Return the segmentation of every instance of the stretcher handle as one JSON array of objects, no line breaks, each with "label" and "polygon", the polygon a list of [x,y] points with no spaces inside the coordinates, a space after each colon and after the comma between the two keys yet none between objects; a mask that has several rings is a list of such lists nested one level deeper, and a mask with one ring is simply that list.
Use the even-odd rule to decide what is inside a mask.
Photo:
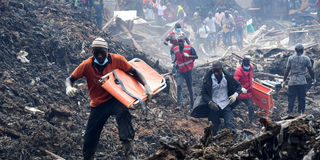
[{"label": "stretcher handle", "polygon": [[111,73],[107,73],[107,74],[103,76],[98,80],[100,84],[102,84],[104,80],[104,79],[109,78],[109,77]]},{"label": "stretcher handle", "polygon": [[[161,91],[165,88],[166,88],[167,85],[165,80],[166,79],[162,78],[162,82],[161,83],[160,88],[155,91],[154,90],[154,94],[155,94]],[[133,104],[132,108],[133,107],[134,107],[138,105],[139,101],[137,99]]]},{"label": "stretcher handle", "polygon": [[137,62],[144,61],[138,58],[134,58],[129,61],[131,62]]}]

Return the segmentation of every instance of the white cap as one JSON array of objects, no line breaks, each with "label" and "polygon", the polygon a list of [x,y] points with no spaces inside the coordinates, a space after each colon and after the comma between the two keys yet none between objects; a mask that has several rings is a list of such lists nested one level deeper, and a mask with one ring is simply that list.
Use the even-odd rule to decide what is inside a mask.
[{"label": "white cap", "polygon": [[95,39],[92,43],[91,47],[97,47],[106,48],[107,49],[108,48],[108,44],[103,38],[99,37]]}]

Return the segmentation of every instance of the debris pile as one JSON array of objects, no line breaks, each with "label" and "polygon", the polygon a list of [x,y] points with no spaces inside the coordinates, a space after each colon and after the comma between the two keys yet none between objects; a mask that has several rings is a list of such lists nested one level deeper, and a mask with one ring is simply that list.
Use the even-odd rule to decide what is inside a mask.
[{"label": "debris pile", "polygon": [[[89,98],[84,80],[77,84],[80,93],[72,99],[66,96],[65,91],[64,80],[80,62],[91,55],[89,48],[91,41],[98,36],[102,37],[109,42],[110,52],[122,54],[128,59],[139,58],[145,61],[160,73],[167,73],[166,69],[162,68],[158,61],[152,60],[156,53],[146,54],[113,39],[110,34],[97,29],[91,21],[92,18],[85,8],[74,8],[69,4],[61,2],[34,0],[12,0],[0,2],[0,13],[5,16],[0,16],[0,44],[2,48],[0,52],[0,125],[0,159],[49,159],[62,157],[68,159],[82,159],[82,152],[83,136],[90,110],[89,105]],[[306,112],[313,114],[314,118],[303,116],[295,119],[259,124],[257,120],[254,127],[248,123],[246,107],[241,105],[235,109],[234,117],[240,137],[239,142],[233,139],[234,132],[227,130],[223,130],[216,136],[212,138],[210,134],[211,130],[206,119],[196,119],[189,117],[191,106],[185,104],[180,111],[176,109],[175,100],[168,95],[168,90],[157,94],[148,104],[150,121],[146,121],[140,109],[132,110],[133,118],[133,126],[136,132],[135,141],[135,149],[139,159],[202,159],[261,158],[284,157],[289,159],[293,155],[300,157],[307,155],[319,156],[319,121],[314,120],[320,118],[319,103],[313,100],[318,98],[319,88],[309,89],[311,99],[307,100]],[[105,125],[95,157],[99,159],[123,159],[115,119],[111,117]],[[286,59],[292,52],[288,50],[269,51],[260,49],[247,52],[254,57],[257,72],[282,75],[278,68],[283,66]],[[278,92],[275,97],[275,108],[271,117],[278,120],[283,120],[287,101],[286,96]],[[197,66],[193,71],[195,95],[198,96],[202,77],[206,70],[210,68],[210,62]],[[239,64],[239,56],[227,55],[221,59],[227,65],[226,69],[232,73]],[[319,64],[319,49],[312,48],[307,51],[308,56],[315,58],[315,64]],[[187,104],[187,94],[186,87],[183,87],[183,103]],[[266,79],[264,74],[256,75],[261,80]],[[265,149],[266,146],[274,146],[269,150]],[[266,129],[262,132],[261,128],[264,124]],[[135,31],[133,36],[137,36],[139,32]],[[272,63],[265,59],[273,59]],[[277,67],[271,64],[279,64]],[[277,54],[281,52],[286,54]],[[166,58],[170,59],[166,54]]]},{"label": "debris pile", "polygon": [[320,123],[319,119],[315,121],[313,116],[302,115],[295,118],[291,117],[287,117],[287,119],[277,122],[273,122],[265,118],[261,118],[260,121],[264,126],[263,131],[252,138],[235,144],[235,139],[229,137],[234,137],[234,132],[228,129],[223,130],[217,135],[211,138],[211,127],[206,128],[204,136],[201,139],[200,143],[190,147],[188,143],[184,142],[180,139],[170,141],[167,139],[161,141],[162,148],[147,159],[154,160],[177,159],[282,159],[286,160],[293,159],[302,159],[306,158],[313,159],[320,159],[319,145],[320,139],[319,135],[320,131],[319,125]]}]

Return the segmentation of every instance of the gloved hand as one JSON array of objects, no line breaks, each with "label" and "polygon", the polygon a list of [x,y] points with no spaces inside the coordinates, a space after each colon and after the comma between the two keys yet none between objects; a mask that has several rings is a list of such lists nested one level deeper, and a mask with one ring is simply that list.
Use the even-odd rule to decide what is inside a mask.
[{"label": "gloved hand", "polygon": [[281,85],[282,88],[286,87],[285,86],[285,82],[282,82]]},{"label": "gloved hand", "polygon": [[241,88],[242,93],[246,94],[247,93],[247,89],[245,88]]},{"label": "gloved hand", "polygon": [[235,102],[239,94],[236,92],[234,94],[229,97],[229,104],[231,104]]},{"label": "gloved hand", "polygon": [[78,91],[76,88],[69,86],[71,87],[67,87],[66,89],[66,93],[69,97],[73,97]]},{"label": "gloved hand", "polygon": [[153,92],[151,88],[148,84],[145,84],[144,87],[144,94],[147,95],[149,100],[152,98]]},{"label": "gloved hand", "polygon": [[168,42],[166,41],[164,41],[164,44],[168,46]]},{"label": "gloved hand", "polygon": [[190,57],[191,56],[187,53],[184,53],[185,58],[186,57]]},{"label": "gloved hand", "polygon": [[215,103],[212,101],[210,101],[209,104],[209,108],[215,111],[215,112],[219,111],[219,106]]}]

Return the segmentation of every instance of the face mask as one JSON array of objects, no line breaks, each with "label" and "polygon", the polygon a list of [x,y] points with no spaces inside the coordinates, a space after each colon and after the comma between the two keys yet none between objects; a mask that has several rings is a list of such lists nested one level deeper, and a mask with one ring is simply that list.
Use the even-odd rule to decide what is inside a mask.
[{"label": "face mask", "polygon": [[176,28],[176,32],[181,32],[181,28]]},{"label": "face mask", "polygon": [[295,24],[293,21],[292,26],[296,26],[296,22]]},{"label": "face mask", "polygon": [[99,60],[95,59],[94,58],[94,62],[99,65],[103,66],[104,65],[108,62],[108,58],[105,58],[105,60],[102,64],[97,61]]},{"label": "face mask", "polygon": [[250,66],[242,66],[242,67],[245,71],[249,71],[250,70]]}]

